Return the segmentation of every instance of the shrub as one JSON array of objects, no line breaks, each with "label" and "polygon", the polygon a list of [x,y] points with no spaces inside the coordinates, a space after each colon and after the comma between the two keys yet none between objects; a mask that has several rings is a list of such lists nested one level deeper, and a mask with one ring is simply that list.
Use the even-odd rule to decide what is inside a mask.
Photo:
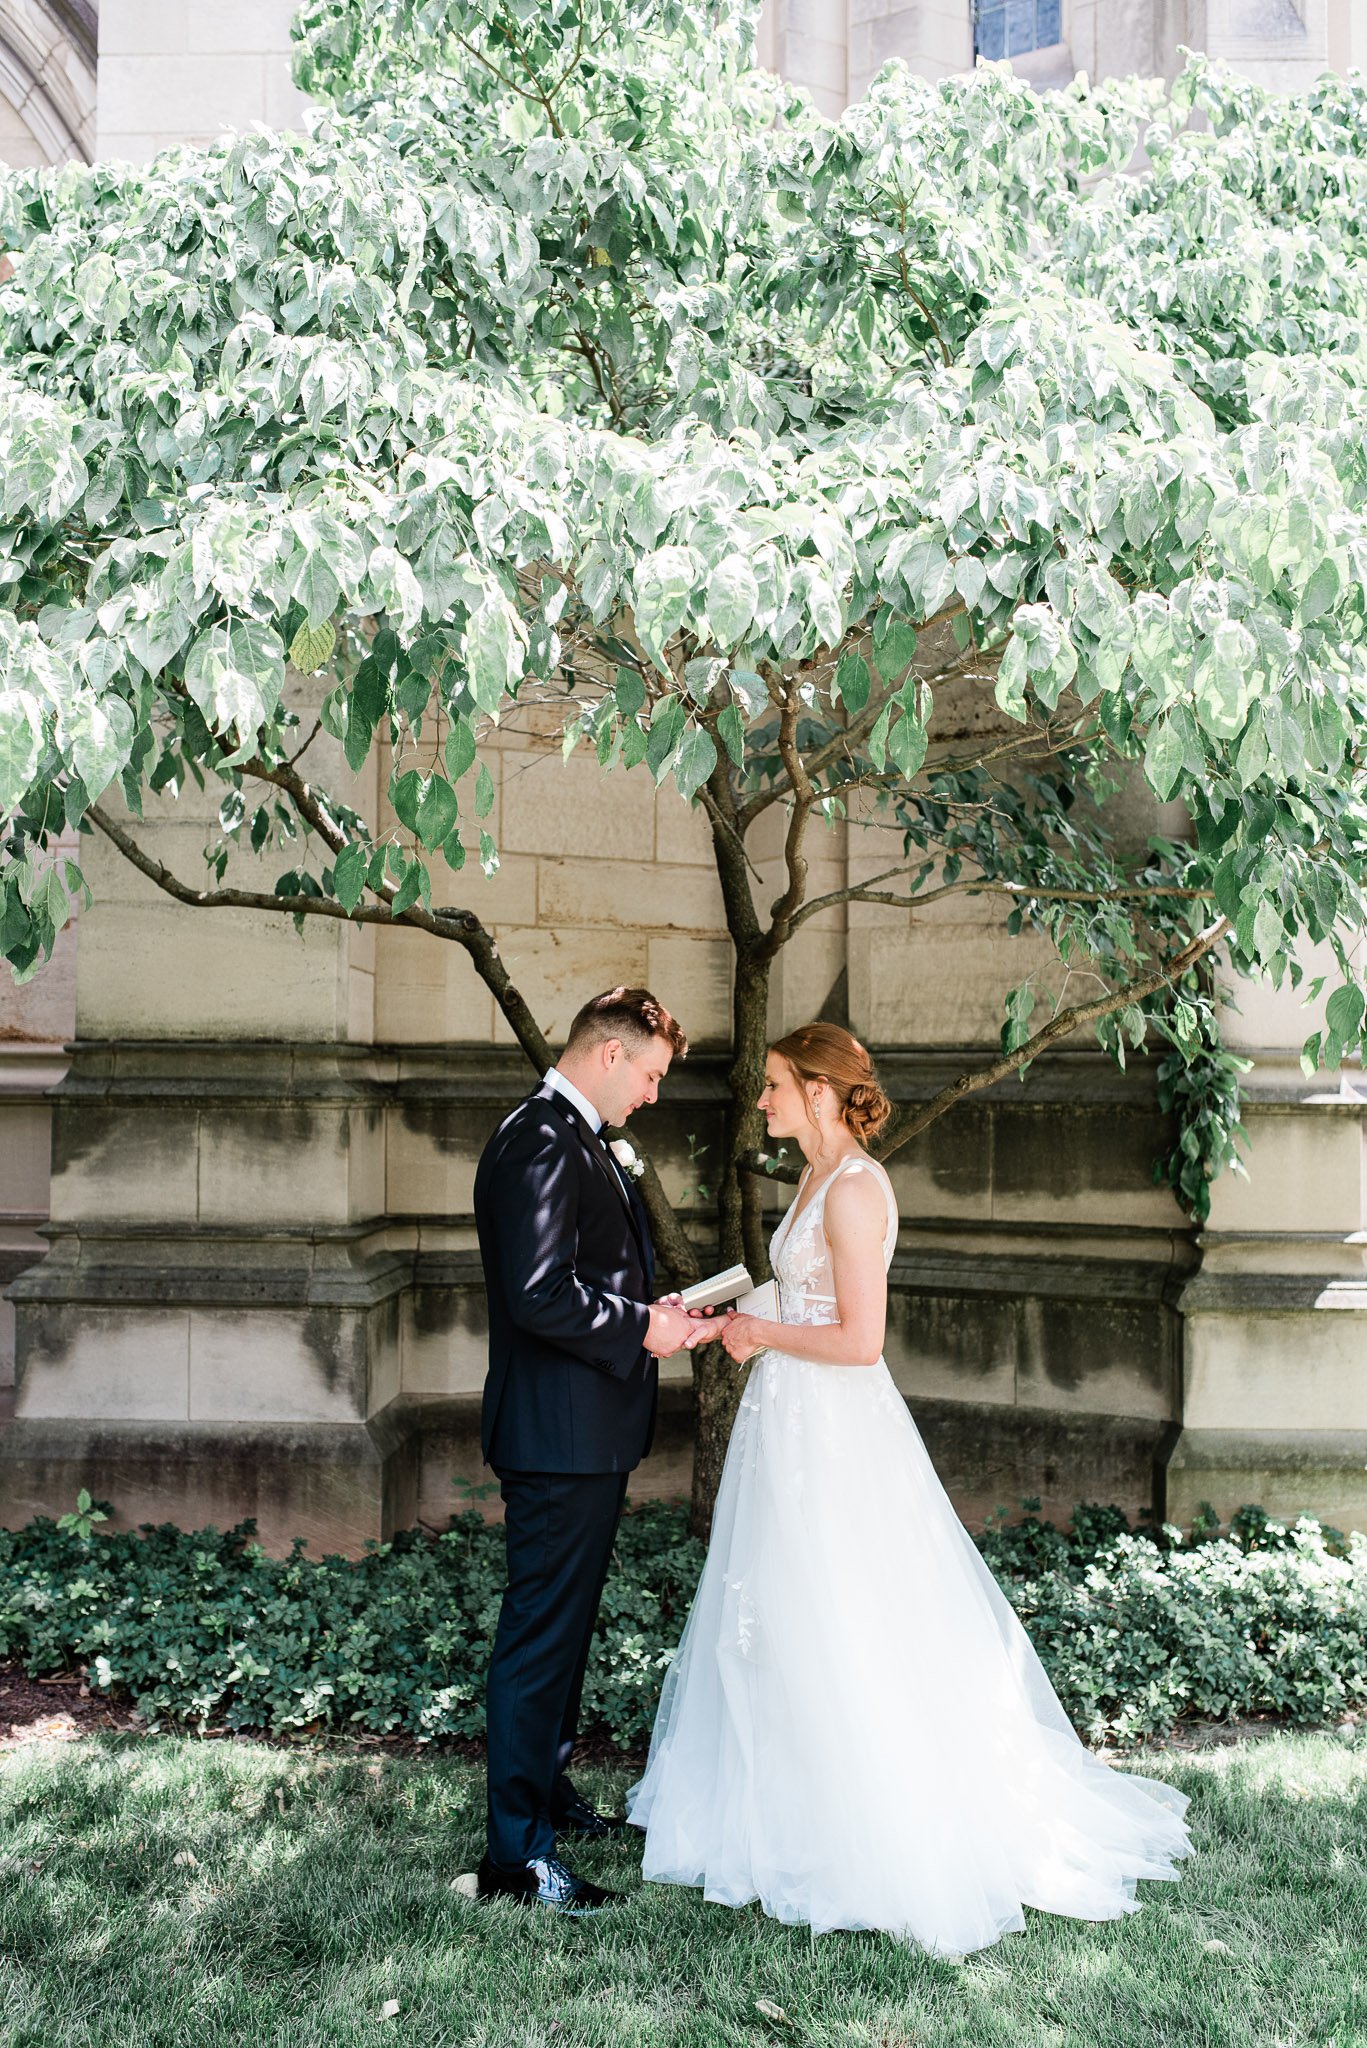
[{"label": "shrub", "polygon": [[[403,1734],[421,1741],[481,1736],[484,1669],[497,1617],[503,1570],[502,1530],[467,1510],[439,1537],[410,1531],[354,1560],[306,1557],[299,1542],[285,1559],[267,1557],[248,1522],[226,1533],[148,1526],[139,1533],[104,1533],[92,1513],[0,1532],[0,1656],[16,1657],[34,1677],[84,1665],[93,1690],[128,1695],[147,1721],[282,1732],[301,1729]],[[1008,1526],[999,1517],[978,1542],[1035,1644],[1065,1707],[1086,1738],[1124,1743],[1167,1732],[1181,1716],[1277,1715],[1292,1723],[1319,1723],[1367,1699],[1367,1537],[1348,1538],[1305,1517],[1288,1528],[1254,1507],[1242,1508],[1225,1536],[1206,1510],[1187,1539],[1172,1525],[1136,1530],[1118,1508],[1080,1504],[1067,1531],[1030,1515]],[[647,1504],[624,1518],[584,1694],[584,1722],[623,1749],[641,1749],[704,1556],[680,1508]]]}]

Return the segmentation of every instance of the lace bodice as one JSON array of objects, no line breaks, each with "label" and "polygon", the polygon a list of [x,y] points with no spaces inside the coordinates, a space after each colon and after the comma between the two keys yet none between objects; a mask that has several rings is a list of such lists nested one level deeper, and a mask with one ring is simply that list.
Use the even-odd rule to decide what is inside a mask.
[{"label": "lace bodice", "polygon": [[883,1189],[887,1212],[884,1246],[885,1269],[890,1263],[897,1236],[898,1217],[895,1197],[885,1169],[866,1156],[856,1155],[841,1162],[817,1186],[799,1215],[797,1208],[810,1184],[810,1167],[805,1172],[793,1201],[770,1242],[770,1259],[778,1285],[780,1320],[790,1323],[827,1324],[838,1321],[831,1251],[822,1223],[826,1196],[834,1180],[845,1173],[872,1173]]}]

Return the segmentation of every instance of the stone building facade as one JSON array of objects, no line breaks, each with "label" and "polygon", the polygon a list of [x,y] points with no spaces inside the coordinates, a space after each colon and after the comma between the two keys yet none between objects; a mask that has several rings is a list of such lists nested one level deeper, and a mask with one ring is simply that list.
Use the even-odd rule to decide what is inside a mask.
[{"label": "stone building facade", "polygon": [[[415,1519],[444,1522],[455,1480],[480,1481],[474,1421],[483,1369],[480,1281],[470,1213],[472,1170],[485,1136],[531,1077],[461,949],[415,933],[315,924],[177,907],[98,840],[85,849],[96,902],[36,982],[0,992],[0,1282],[13,1282],[0,1327],[0,1375],[19,1380],[0,1450],[0,1520],[62,1510],[82,1484],[113,1500],[123,1521],[258,1518],[267,1539],[349,1547]],[[1294,997],[1244,989],[1227,1036],[1250,1055],[1251,1177],[1219,1184],[1209,1228],[1197,1236],[1150,1172],[1164,1132],[1145,1065],[1122,1075],[1086,1047],[1066,1050],[937,1125],[894,1162],[904,1226],[895,1271],[888,1356],[961,1512],[972,1519],[1035,1494],[1057,1515],[1085,1496],[1187,1517],[1207,1498],[1223,1516],[1246,1500],[1367,1528],[1367,1355],[1363,1105],[1351,1087],[1305,1083],[1295,1054],[1308,1026]],[[502,869],[491,882],[467,865],[460,896],[484,918],[552,1040],[586,992],[620,978],[653,984],[685,1021],[697,1047],[642,1130],[676,1195],[706,1176],[697,1149],[715,1140],[725,1061],[730,964],[704,821],[639,773],[603,780],[586,754],[568,759],[534,717],[511,721],[491,758]],[[1174,70],[1178,42],[1203,43],[1279,84],[1367,58],[1367,30],[1350,0],[1009,0],[779,0],[764,20],[764,53],[835,114],[891,54],[933,75],[964,67],[998,35],[1042,84],[1074,71]],[[288,0],[244,0],[226,13],[181,0],[101,0],[97,68],[82,59],[77,0],[0,0],[0,60],[25,36],[54,72],[1,70],[10,161],[91,151],[135,157],[251,121],[297,124],[303,108],[288,78]],[[917,914],[851,904],[812,921],[786,956],[772,996],[775,1032],[818,1013],[846,1019],[874,1046],[894,1098],[920,1100],[996,1043],[1002,991],[1021,971],[991,909],[962,900]],[[684,1360],[666,1367],[663,1428],[636,1492],[679,1492],[687,1483],[689,1384]],[[213,815],[193,794],[149,816],[145,842],[177,872],[193,878]],[[830,835],[817,854],[814,889],[840,887],[874,865],[858,836]],[[374,760],[351,795],[373,811],[388,770]],[[778,837],[759,849],[762,900],[779,861]]]}]

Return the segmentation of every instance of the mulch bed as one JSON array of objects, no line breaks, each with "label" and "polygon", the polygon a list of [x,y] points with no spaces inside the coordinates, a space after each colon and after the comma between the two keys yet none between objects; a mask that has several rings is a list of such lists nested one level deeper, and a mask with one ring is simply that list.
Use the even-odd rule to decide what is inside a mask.
[{"label": "mulch bed", "polygon": [[31,1679],[17,1663],[0,1663],[0,1751],[34,1741],[73,1740],[86,1735],[135,1728],[141,1725],[132,1710],[108,1699],[89,1696],[78,1673],[47,1679]]}]

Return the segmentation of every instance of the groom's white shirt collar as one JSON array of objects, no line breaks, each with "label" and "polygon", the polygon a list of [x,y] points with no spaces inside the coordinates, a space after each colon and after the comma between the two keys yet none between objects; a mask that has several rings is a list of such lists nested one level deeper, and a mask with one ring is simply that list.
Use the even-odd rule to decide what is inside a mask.
[{"label": "groom's white shirt collar", "polygon": [[584,1095],[558,1068],[553,1066],[545,1075],[545,1085],[563,1096],[578,1110],[595,1134],[600,1134],[603,1122],[602,1116]]}]

